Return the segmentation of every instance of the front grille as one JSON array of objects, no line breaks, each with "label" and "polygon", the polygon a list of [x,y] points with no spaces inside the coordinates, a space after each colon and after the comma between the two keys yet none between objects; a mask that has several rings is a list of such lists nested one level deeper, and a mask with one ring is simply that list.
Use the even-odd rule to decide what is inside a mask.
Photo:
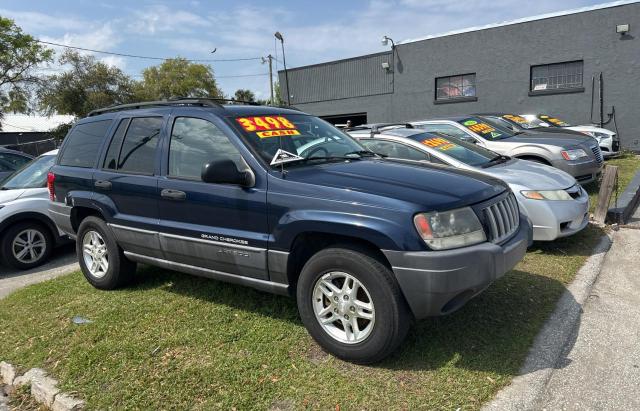
[{"label": "front grille", "polygon": [[602,164],[603,162],[603,158],[601,150],[599,146],[597,145],[593,146],[592,145],[591,149],[595,157],[598,164]]},{"label": "front grille", "polygon": [[505,240],[514,234],[519,229],[519,216],[518,205],[514,195],[511,192],[507,197],[483,209],[485,220],[488,224],[489,233],[488,234],[488,240],[495,243],[499,243]]},{"label": "front grille", "polygon": [[612,143],[612,151],[614,152],[618,152],[620,148],[620,143],[619,141],[614,139]]}]

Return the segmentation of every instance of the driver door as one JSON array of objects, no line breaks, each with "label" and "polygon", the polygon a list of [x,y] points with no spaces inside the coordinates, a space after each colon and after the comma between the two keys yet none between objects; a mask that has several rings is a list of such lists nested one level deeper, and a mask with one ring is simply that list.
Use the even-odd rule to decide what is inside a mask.
[{"label": "driver door", "polygon": [[176,110],[170,120],[169,140],[165,145],[163,174],[159,182],[160,201],[159,206],[161,232],[160,239],[165,258],[169,261],[230,274],[267,279],[266,258],[267,238],[266,179],[257,174],[255,187],[247,188],[235,185],[206,183],[201,180],[201,170],[205,163],[222,159],[231,159],[240,170],[249,168],[234,140],[224,133],[217,118],[201,118],[180,114],[180,110]]}]

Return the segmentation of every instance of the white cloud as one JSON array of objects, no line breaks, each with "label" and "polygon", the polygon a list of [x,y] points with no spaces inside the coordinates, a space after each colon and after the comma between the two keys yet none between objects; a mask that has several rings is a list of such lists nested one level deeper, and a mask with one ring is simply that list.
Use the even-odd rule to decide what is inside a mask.
[{"label": "white cloud", "polygon": [[52,15],[36,12],[13,11],[5,9],[0,9],[0,15],[11,18],[26,32],[54,30],[58,29],[65,30],[71,30],[86,24],[86,20],[67,15]]},{"label": "white cloud", "polygon": [[172,9],[164,5],[155,5],[143,9],[134,11],[126,28],[135,33],[146,34],[154,34],[163,32],[180,33],[186,33],[191,32],[196,28],[209,26],[210,22],[198,15],[184,10]]}]

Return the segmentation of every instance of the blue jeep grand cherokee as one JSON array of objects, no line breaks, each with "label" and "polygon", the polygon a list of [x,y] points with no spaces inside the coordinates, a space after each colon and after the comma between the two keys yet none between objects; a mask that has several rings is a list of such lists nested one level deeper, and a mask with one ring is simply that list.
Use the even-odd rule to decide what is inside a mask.
[{"label": "blue jeep grand cherokee", "polygon": [[317,343],[340,358],[361,363],[377,362],[392,352],[405,337],[411,320],[453,312],[520,261],[531,240],[531,229],[508,187],[503,182],[477,174],[430,165],[411,165],[378,157],[342,132],[318,118],[291,109],[233,104],[224,106],[215,100],[179,100],[120,106],[96,111],[76,124],[68,134],[48,178],[51,199],[50,214],[64,231],[76,238],[78,259],[86,279],[98,289],[112,289],[129,282],[139,262],[283,294],[296,294],[301,319]]}]

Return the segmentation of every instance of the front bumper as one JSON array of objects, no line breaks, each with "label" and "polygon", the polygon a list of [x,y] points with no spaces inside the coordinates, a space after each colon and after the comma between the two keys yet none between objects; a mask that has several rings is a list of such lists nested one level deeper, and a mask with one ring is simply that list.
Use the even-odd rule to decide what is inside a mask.
[{"label": "front bumper", "polygon": [[589,221],[589,197],[582,189],[581,196],[573,200],[561,201],[536,200],[528,199],[518,193],[516,194],[520,207],[528,216],[531,220],[533,225],[533,241],[552,241],[558,238],[572,235],[580,231],[585,228]]},{"label": "front bumper", "polygon": [[447,314],[455,311],[461,307],[470,299],[484,290],[495,280],[513,268],[524,256],[532,240],[532,229],[526,216],[522,215],[520,227],[514,236],[502,245],[487,242],[453,250],[408,252],[384,250],[385,255],[390,263],[402,291],[416,319]]},{"label": "front bumper", "polygon": [[555,167],[566,172],[571,175],[581,184],[586,184],[597,180],[598,176],[601,172],[602,164],[597,161],[593,158],[589,158],[584,160],[567,161],[563,159],[555,161],[551,164]]}]

